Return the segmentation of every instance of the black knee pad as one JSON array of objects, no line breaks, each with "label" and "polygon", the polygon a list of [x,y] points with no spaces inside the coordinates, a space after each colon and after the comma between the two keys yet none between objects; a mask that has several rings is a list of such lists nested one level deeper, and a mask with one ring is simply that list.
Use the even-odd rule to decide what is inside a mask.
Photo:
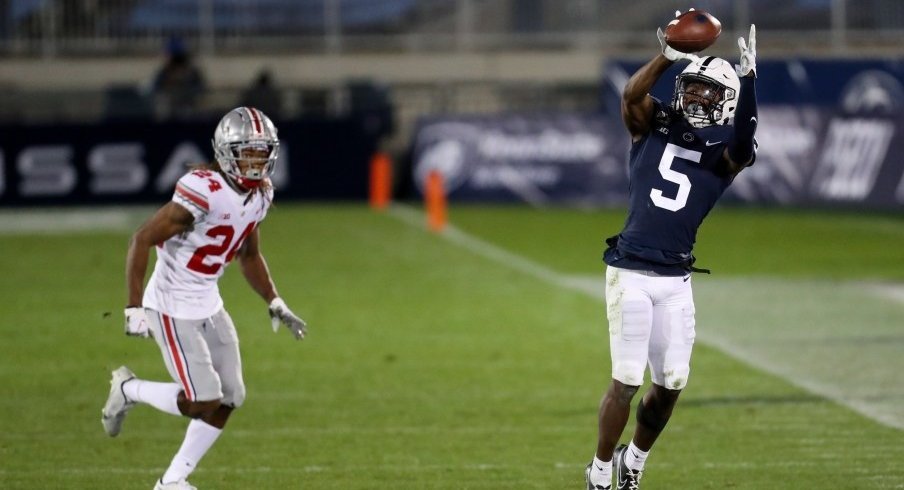
[{"label": "black knee pad", "polygon": [[658,433],[662,431],[668,422],[668,418],[664,417],[655,410],[653,410],[646,408],[642,398],[636,409],[636,421],[648,429]]}]

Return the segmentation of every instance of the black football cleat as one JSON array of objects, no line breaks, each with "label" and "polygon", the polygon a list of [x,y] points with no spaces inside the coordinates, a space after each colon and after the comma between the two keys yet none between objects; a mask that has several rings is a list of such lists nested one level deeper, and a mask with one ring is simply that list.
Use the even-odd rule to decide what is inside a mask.
[{"label": "black football cleat", "polygon": [[613,461],[613,472],[616,476],[617,490],[638,490],[640,480],[643,472],[639,470],[633,470],[626,467],[624,458],[625,454],[628,449],[628,445],[620,445],[614,450]]}]

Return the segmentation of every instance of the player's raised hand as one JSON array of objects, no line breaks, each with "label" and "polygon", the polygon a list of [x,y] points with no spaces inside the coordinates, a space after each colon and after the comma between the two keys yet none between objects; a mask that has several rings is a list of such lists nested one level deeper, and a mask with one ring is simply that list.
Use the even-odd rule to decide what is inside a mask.
[{"label": "player's raised hand", "polygon": [[126,335],[147,338],[149,335],[149,322],[144,308],[139,306],[140,307],[128,307],[124,309],[125,321],[125,331]]},{"label": "player's raised hand", "polygon": [[[657,36],[661,45],[662,55],[672,62],[683,60],[694,61],[699,57],[691,53],[685,53],[677,50],[669,46],[666,42],[664,33],[661,28],[657,28]],[[679,18],[682,14],[680,10],[675,10],[675,17]],[[693,11],[695,10],[692,6],[688,11]]]},{"label": "player's raised hand", "polygon": [[[662,29],[658,27],[657,32],[657,36],[661,45],[661,49],[664,57],[673,62],[681,60],[696,61],[699,57],[692,53],[684,53],[673,48],[666,43],[665,35]],[[681,12],[676,11],[676,16]]]},{"label": "player's raised hand", "polygon": [[751,75],[756,78],[756,34],[755,25],[751,23],[749,35],[747,42],[743,37],[738,37],[738,44],[741,54],[739,64],[735,66],[737,74],[741,77]]},{"label": "player's raised hand", "polygon": [[268,308],[272,326],[274,332],[278,332],[280,324],[285,325],[293,334],[297,340],[302,340],[306,334],[306,322],[293,313],[282,299],[278,297],[272,300]]}]

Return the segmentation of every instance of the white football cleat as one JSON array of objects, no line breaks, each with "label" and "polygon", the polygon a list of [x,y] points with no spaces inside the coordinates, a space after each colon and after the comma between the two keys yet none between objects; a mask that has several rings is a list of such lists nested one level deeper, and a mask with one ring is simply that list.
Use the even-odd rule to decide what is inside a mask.
[{"label": "white football cleat", "polygon": [[188,483],[186,479],[181,479],[177,481],[165,484],[162,483],[162,480],[158,480],[155,485],[154,490],[197,490],[197,488]]},{"label": "white football cleat", "polygon": [[125,366],[122,366],[112,372],[111,387],[108,398],[102,410],[102,423],[105,431],[110,437],[114,437],[118,435],[125,417],[128,411],[135,406],[135,402],[129,401],[125,396],[122,389],[123,383],[127,381],[135,378],[134,373]]}]

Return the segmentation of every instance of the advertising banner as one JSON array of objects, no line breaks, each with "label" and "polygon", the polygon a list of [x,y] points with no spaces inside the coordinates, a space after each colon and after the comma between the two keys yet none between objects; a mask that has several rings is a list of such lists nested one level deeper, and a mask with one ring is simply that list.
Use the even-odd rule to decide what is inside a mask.
[{"label": "advertising banner", "polygon": [[904,158],[894,150],[893,142],[904,137],[904,117],[856,115],[818,109],[772,106],[761,109],[757,138],[760,144],[756,164],[740,174],[727,192],[728,198],[748,202],[799,205],[818,205],[895,210],[904,208]]},{"label": "advertising banner", "polygon": [[[0,127],[0,205],[68,205],[160,202],[171,197],[176,181],[193,165],[212,161],[211,137],[217,121],[176,123],[134,122],[130,123]],[[277,199],[366,199],[368,162],[376,147],[375,137],[368,135],[360,121],[353,119],[303,119],[277,123],[281,142],[279,159],[273,177]]]},{"label": "advertising banner", "polygon": [[627,149],[625,141],[611,120],[598,114],[537,114],[463,117],[442,117],[420,121],[412,144],[414,183],[422,195],[427,176],[434,169],[443,175],[446,191],[452,200],[496,202],[525,202],[538,206],[550,203],[561,203],[578,206],[620,202],[626,189],[625,157]]},{"label": "advertising banner", "polygon": [[[726,201],[770,204],[904,210],[904,158],[894,144],[904,138],[904,64],[887,61],[821,61],[763,62],[758,71],[759,126],[756,136],[759,146],[756,164],[741,173],[726,193]],[[601,109],[597,114],[552,114],[434,117],[421,121],[414,135],[412,150],[415,183],[420,190],[428,172],[438,170],[444,175],[450,199],[463,201],[514,202],[591,206],[627,204],[627,154],[631,145],[620,115],[620,90],[639,63],[613,63],[606,71]],[[663,100],[670,101],[675,77],[682,67],[673,67],[654,87],[653,94]]]}]

